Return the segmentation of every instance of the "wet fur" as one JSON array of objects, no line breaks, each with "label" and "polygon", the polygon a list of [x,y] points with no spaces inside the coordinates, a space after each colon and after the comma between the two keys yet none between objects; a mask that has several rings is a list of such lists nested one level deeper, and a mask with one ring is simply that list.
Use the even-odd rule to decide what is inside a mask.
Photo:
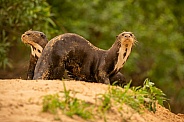
[{"label": "wet fur", "polygon": [[[69,75],[74,79],[77,80],[83,80],[89,82],[98,82],[107,84],[111,83],[112,85],[114,81],[118,81],[119,83],[117,84],[121,84],[125,82],[125,79],[123,75],[119,72],[120,70],[123,66],[127,59],[129,55],[130,54],[126,52],[131,52],[131,49],[133,44],[135,40],[135,36],[130,32],[124,32],[120,34],[119,34],[115,42],[112,47],[108,50],[103,50],[98,48],[93,45],[88,41],[82,37],[76,34],[69,33],[58,36],[53,39],[47,44],[42,53],[42,54],[38,60],[37,64],[35,68],[34,77],[33,79],[62,79],[65,70],[67,70]],[[125,42],[121,41],[125,38],[123,34],[129,35],[133,35],[133,36],[130,37],[132,42],[123,43]],[[119,55],[119,54],[122,55],[120,48],[121,48],[127,44],[130,45],[129,48],[123,48],[123,58],[120,62]],[[116,63],[121,63],[119,64]]]},{"label": "wet fur", "polygon": [[48,41],[44,33],[42,32],[37,31],[33,31],[29,30],[30,31],[27,31],[23,34],[22,35],[21,40],[22,38],[22,42],[31,46],[31,50],[30,59],[29,66],[28,70],[27,77],[28,80],[32,80],[33,79],[35,67],[38,59],[41,55],[42,51],[47,43],[48,43]]},{"label": "wet fur", "polygon": [[[28,80],[32,80],[33,79],[35,67],[37,63],[38,59],[41,55],[42,51],[47,43],[48,41],[45,34],[43,32],[28,30],[30,31],[26,31],[24,34],[23,33],[21,38],[23,42],[24,43],[30,45],[31,49],[30,61],[28,70],[27,77]],[[114,83],[114,81],[117,81],[116,85],[123,85],[121,84],[125,82],[125,79],[123,75],[119,72],[117,74],[111,77],[110,78],[111,83]],[[53,77],[61,79],[63,78],[58,74],[61,74],[59,73],[64,71],[62,71],[63,69],[61,68],[57,68],[54,70]],[[80,80],[81,79],[75,76],[69,72],[68,71],[68,76],[65,77],[72,79]],[[97,48],[93,46],[93,48],[97,49],[99,48]],[[57,38],[56,36],[55,40]],[[89,44],[91,45],[90,42]],[[93,82],[92,79],[91,81]]]}]

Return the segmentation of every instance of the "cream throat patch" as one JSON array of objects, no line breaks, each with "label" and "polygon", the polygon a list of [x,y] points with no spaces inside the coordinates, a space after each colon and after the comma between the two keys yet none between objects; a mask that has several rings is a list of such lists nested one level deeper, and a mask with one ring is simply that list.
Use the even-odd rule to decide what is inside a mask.
[{"label": "cream throat patch", "polygon": [[128,58],[128,56],[129,56],[131,52],[131,47],[133,47],[129,44],[128,46],[127,44],[127,48],[125,45],[121,44],[121,48],[120,46],[119,50],[118,54],[119,52],[118,56],[118,60],[114,68],[114,70],[119,71],[120,68],[122,68]]},{"label": "cream throat patch", "polygon": [[31,53],[34,57],[37,56],[39,58],[40,57],[43,50],[43,49],[39,44],[32,42],[31,45]]}]

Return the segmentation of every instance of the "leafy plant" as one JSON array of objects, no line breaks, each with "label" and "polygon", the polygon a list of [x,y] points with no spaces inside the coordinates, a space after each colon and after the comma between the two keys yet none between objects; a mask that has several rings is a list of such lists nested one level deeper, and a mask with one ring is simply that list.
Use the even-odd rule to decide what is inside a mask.
[{"label": "leafy plant", "polygon": [[156,87],[155,87],[153,82],[150,82],[149,78],[148,80],[147,78],[144,82],[143,87],[133,87],[132,89],[135,95],[135,98],[139,100],[139,102],[140,100],[142,104],[150,110],[154,112],[156,111],[156,103],[159,102],[157,103],[163,106],[164,101],[167,101],[166,95],[161,91],[163,90],[161,90]]},{"label": "leafy plant", "polygon": [[[88,103],[83,100],[78,99],[75,97],[76,93],[75,91],[71,91],[66,89],[64,82],[63,81],[64,92],[59,92],[64,94],[64,96],[59,95],[59,93],[53,95],[48,95],[44,97],[43,102],[43,111],[45,112],[49,112],[55,114],[57,114],[59,110],[60,111],[68,116],[72,117],[73,115],[77,115],[83,118],[84,119],[88,119],[95,118],[95,116],[97,116],[104,119],[104,121],[107,121],[106,114],[107,116],[108,112],[112,110],[112,107],[116,106],[120,113],[123,108],[123,104],[125,104],[129,106],[135,110],[139,112],[143,111],[146,108],[154,112],[156,111],[156,104],[158,103],[162,105],[163,105],[163,102],[167,100],[165,96],[166,96],[162,91],[154,86],[154,83],[150,82],[147,78],[144,82],[143,87],[139,86],[140,87],[130,87],[131,82],[124,86],[124,88],[119,87],[115,86],[109,86],[109,88],[107,92],[103,94],[98,94],[97,97],[98,95],[95,105]],[[94,112],[97,111],[96,113]]]},{"label": "leafy plant", "polygon": [[64,93],[64,96],[62,97],[57,93],[58,94],[44,96],[43,103],[43,112],[49,112],[53,114],[57,114],[60,109],[65,115],[72,117],[73,115],[77,115],[83,118],[84,119],[90,119],[92,116],[90,105],[90,104],[82,100],[78,99],[74,97],[71,97],[71,93],[72,91],[66,89],[64,82],[63,81],[64,91],[60,93]]},{"label": "leafy plant", "polygon": [[107,108],[109,109],[104,109],[102,110],[106,110],[110,109],[111,105],[112,98],[116,104],[124,104],[124,103],[128,105],[134,109],[138,111],[140,111],[143,105],[151,111],[155,112],[156,110],[156,103],[157,103],[163,106],[163,102],[166,101],[167,101],[166,95],[159,89],[154,86],[154,83],[150,82],[149,78],[144,81],[143,87],[140,86],[136,87],[130,87],[131,82],[124,86],[124,89],[123,89],[119,87],[110,87],[107,93],[102,95],[101,96],[103,97],[99,99],[102,101],[102,106],[107,105]]},{"label": "leafy plant", "polygon": [[[0,16],[1,14],[0,21],[0,40],[1,38],[0,45],[0,68],[12,67],[9,58],[13,58],[12,62],[14,60],[17,64],[17,59],[22,59],[22,57],[26,57],[20,54],[28,55],[27,54],[28,52],[24,54],[21,47],[22,44],[20,39],[22,34],[26,31],[30,29],[42,31],[49,37],[51,35],[57,31],[53,29],[55,25],[51,18],[50,8],[48,4],[45,0],[33,0],[29,1],[13,0],[1,0],[0,9]],[[9,53],[10,55],[13,51],[14,55],[15,56],[8,56]]]},{"label": "leafy plant", "polygon": [[12,66],[7,56],[8,51],[9,51],[10,44],[11,43],[7,42],[7,37],[4,35],[6,35],[5,31],[2,31],[2,38],[1,36],[0,40],[2,40],[2,42],[0,42],[0,68],[1,66],[4,70],[8,65],[8,67],[12,67]]},{"label": "leafy plant", "polygon": [[49,112],[53,114],[56,114],[57,112],[57,108],[62,108],[61,102],[60,102],[59,98],[59,94],[52,94],[54,95],[50,95],[44,96],[43,103],[43,112]]},{"label": "leafy plant", "polygon": [[98,112],[102,118],[103,118],[105,122],[107,121],[106,116],[107,111],[109,111],[110,110],[112,106],[112,102],[111,95],[109,94],[100,94],[101,97],[97,99],[101,100],[100,101],[100,104],[97,105],[97,108]]}]

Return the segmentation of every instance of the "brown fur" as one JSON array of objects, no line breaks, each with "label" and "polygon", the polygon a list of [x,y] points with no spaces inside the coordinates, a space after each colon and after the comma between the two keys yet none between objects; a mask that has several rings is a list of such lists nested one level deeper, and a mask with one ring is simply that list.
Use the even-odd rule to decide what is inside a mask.
[{"label": "brown fur", "polygon": [[[118,35],[115,42],[109,50],[103,50],[98,48],[93,45],[88,41],[82,37],[76,34],[68,33],[58,36],[51,40],[46,46],[43,51],[41,56],[38,60],[37,64],[35,68],[34,77],[33,79],[61,79],[63,76],[65,70],[67,70],[71,77],[77,80],[82,80],[92,82],[99,82],[107,84],[111,83],[111,84],[115,81],[119,81],[119,85],[125,82],[124,76],[119,72],[128,58],[130,52],[133,44],[135,43],[135,39],[134,35],[130,32],[124,32]],[[122,53],[123,50],[123,56],[120,56]]]},{"label": "brown fur", "polygon": [[31,50],[30,61],[27,75],[27,79],[29,80],[33,79],[35,67],[38,59],[40,56],[42,52],[42,51],[48,42],[48,41],[44,33],[42,32],[37,31],[33,31],[29,30],[30,31],[27,31],[23,34],[22,35],[21,40],[22,38],[22,42],[31,46]]}]

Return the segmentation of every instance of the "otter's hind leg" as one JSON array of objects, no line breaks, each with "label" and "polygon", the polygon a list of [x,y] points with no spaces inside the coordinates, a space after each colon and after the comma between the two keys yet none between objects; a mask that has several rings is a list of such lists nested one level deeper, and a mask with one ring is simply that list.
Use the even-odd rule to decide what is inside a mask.
[{"label": "otter's hind leg", "polygon": [[62,80],[64,73],[65,69],[64,66],[59,66],[55,68],[54,67],[53,78],[54,79],[58,79]]}]

